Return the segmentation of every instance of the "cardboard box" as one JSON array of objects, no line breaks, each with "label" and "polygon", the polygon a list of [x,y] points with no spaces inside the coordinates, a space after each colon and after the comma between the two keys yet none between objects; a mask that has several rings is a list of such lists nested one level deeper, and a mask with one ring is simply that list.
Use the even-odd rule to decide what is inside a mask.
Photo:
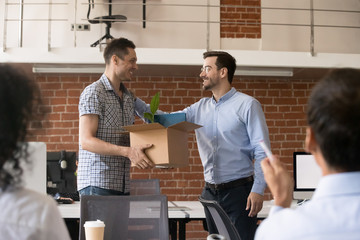
[{"label": "cardboard box", "polygon": [[166,127],[165,127],[158,123],[125,126],[124,129],[130,132],[130,145],[133,146],[152,143],[154,146],[146,151],[147,156],[155,163],[157,167],[181,167],[188,166],[189,162],[188,157],[189,157],[188,148],[188,132],[201,127],[200,125],[195,124],[185,121]]}]

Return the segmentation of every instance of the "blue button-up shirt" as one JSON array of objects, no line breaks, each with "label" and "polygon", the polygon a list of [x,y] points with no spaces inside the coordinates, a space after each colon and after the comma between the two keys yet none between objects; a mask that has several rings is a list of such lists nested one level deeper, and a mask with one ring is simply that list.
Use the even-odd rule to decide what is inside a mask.
[{"label": "blue button-up shirt", "polygon": [[183,110],[186,114],[186,120],[204,126],[195,130],[196,134],[198,148],[204,169],[204,177],[206,182],[218,184],[250,176],[255,174],[255,179],[252,191],[263,195],[266,185],[261,168],[260,163],[266,156],[259,143],[262,139],[269,147],[269,134],[263,111],[260,104],[255,98],[239,92],[233,88],[216,102],[214,98],[204,98]]}]

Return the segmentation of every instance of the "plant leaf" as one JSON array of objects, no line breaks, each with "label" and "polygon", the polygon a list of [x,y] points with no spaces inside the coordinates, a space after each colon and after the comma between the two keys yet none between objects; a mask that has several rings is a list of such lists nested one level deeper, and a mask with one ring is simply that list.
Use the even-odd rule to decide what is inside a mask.
[{"label": "plant leaf", "polygon": [[157,92],[153,97],[150,104],[150,108],[153,115],[155,114],[159,106],[159,96],[160,92]]},{"label": "plant leaf", "polygon": [[144,114],[144,118],[148,119],[152,124],[154,121],[154,115],[152,113],[146,112]]}]

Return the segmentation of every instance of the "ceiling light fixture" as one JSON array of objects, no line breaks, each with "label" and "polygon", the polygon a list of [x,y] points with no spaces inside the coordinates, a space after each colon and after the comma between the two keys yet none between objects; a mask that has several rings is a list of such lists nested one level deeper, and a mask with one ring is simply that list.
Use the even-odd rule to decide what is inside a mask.
[{"label": "ceiling light fixture", "polygon": [[62,65],[42,65],[38,64],[40,65],[34,65],[32,69],[33,73],[91,73],[103,73],[105,69],[105,66],[95,65],[68,65],[70,64]]},{"label": "ceiling light fixture", "polygon": [[266,68],[260,67],[262,68],[252,67],[238,67],[239,69],[235,71],[235,76],[271,76],[288,77],[292,77],[293,75],[293,69],[289,68]]}]

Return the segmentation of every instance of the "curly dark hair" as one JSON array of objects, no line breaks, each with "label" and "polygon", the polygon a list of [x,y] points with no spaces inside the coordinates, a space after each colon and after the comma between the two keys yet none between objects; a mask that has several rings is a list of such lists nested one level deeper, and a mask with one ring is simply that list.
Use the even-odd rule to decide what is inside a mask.
[{"label": "curly dark hair", "polygon": [[28,77],[20,70],[9,64],[0,64],[0,150],[0,190],[4,191],[11,186],[15,186],[21,182],[22,169],[20,165],[21,158],[26,161],[28,155],[27,146],[25,142],[28,132],[28,128],[32,120],[37,119],[40,115],[43,117],[41,113],[41,103],[40,90],[33,80]]}]

